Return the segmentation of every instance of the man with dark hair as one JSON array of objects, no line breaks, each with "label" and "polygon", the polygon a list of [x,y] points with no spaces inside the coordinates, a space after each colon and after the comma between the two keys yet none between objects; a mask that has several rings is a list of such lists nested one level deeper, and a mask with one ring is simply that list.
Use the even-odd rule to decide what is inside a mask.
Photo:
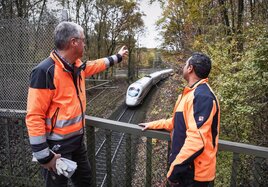
[{"label": "man with dark hair", "polygon": [[179,97],[175,105],[172,118],[159,120],[151,122],[138,124],[144,127],[143,130],[150,129],[163,129],[168,130],[171,134],[172,145],[169,159],[170,167],[167,174],[167,178],[171,186],[184,187],[207,187],[210,181],[214,181],[216,170],[216,155],[218,147],[220,112],[219,103],[208,83],[208,78],[211,68],[211,61],[209,57],[201,53],[194,53],[187,61],[183,69],[183,77],[188,83]]},{"label": "man with dark hair", "polygon": [[75,23],[69,22],[62,22],[55,28],[54,35],[54,41],[56,49],[51,52],[49,57],[36,66],[31,73],[29,90],[28,95],[26,123],[28,131],[30,142],[34,156],[43,167],[43,174],[46,181],[46,186],[53,187],[67,186],[68,179],[65,176],[56,174],[56,162],[62,157],[77,162],[77,168],[71,178],[74,185],[78,187],[91,186],[91,171],[83,138],[84,136],[86,101],[85,78],[105,70],[109,67],[121,61],[128,55],[128,50],[123,46],[117,54],[109,57],[83,63],[80,59],[83,55],[85,44],[85,38],[83,28]]},{"label": "man with dark hair", "polygon": [[209,74],[211,69],[211,61],[209,57],[201,53],[193,53],[193,54],[189,60],[189,65],[192,65],[194,70],[194,71],[198,77],[203,79],[208,77]]}]

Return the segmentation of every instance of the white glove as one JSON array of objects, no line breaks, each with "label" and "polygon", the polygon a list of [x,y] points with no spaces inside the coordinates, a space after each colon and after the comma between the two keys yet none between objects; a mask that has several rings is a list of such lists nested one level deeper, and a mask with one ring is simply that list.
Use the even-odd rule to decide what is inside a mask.
[{"label": "white glove", "polygon": [[77,163],[71,160],[64,158],[61,157],[56,160],[56,166],[57,174],[59,175],[63,174],[65,177],[70,178],[73,174],[75,171],[77,167]]}]

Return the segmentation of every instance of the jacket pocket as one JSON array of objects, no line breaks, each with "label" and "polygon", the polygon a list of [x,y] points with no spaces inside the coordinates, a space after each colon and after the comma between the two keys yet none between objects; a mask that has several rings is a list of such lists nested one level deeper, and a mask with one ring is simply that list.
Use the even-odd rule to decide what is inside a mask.
[{"label": "jacket pocket", "polygon": [[51,119],[51,128],[50,135],[51,135],[56,125],[58,114],[60,109],[61,108],[57,107]]}]

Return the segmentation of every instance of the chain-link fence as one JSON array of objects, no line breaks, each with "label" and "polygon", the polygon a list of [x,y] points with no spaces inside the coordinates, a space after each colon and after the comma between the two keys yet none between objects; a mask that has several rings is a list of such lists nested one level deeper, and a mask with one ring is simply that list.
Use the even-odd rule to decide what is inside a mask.
[{"label": "chain-link fence", "polygon": [[13,19],[0,20],[0,88],[0,119],[1,123],[0,140],[0,186],[40,186],[43,182],[39,171],[40,165],[31,163],[31,152],[26,127],[24,121],[25,112],[27,103],[27,96],[30,72],[36,65],[48,56],[54,45],[53,42],[53,32],[56,22],[52,20],[38,25],[34,25],[26,19],[17,18]]},{"label": "chain-link fence", "polygon": [[8,187],[9,186],[16,187],[27,186],[31,187],[42,186],[43,182],[40,171],[40,164],[31,162],[32,156],[32,152],[30,147],[24,118],[20,118],[0,117],[0,129],[1,127],[0,136],[0,186]]},{"label": "chain-link fence", "polygon": [[13,111],[17,111],[16,116],[20,115],[20,111],[26,110],[27,95],[29,78],[30,73],[34,66],[35,66],[48,56],[54,45],[53,42],[53,32],[56,23],[52,21],[37,25],[34,25],[25,19],[15,18],[17,19],[5,20],[0,20],[0,66],[1,64],[0,73],[0,111],[1,115],[11,115]]}]

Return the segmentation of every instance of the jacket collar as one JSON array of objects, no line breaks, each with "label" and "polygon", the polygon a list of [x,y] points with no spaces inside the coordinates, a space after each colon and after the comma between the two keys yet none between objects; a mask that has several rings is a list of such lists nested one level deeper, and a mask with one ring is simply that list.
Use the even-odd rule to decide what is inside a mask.
[{"label": "jacket collar", "polygon": [[[63,71],[72,72],[72,70],[70,66],[71,65],[66,64],[68,63],[63,60],[65,59],[63,59],[59,56],[55,50],[54,50],[50,53],[50,57],[54,60],[54,62],[62,68],[65,70]],[[76,68],[77,67],[81,66],[82,63],[80,59],[77,59],[75,63]]]},{"label": "jacket collar", "polygon": [[204,78],[206,79],[202,79],[198,81],[195,83],[193,84],[195,85],[190,86],[192,87],[187,86],[184,88],[183,93],[183,94],[187,94],[189,92],[193,90],[200,85],[208,82],[208,78]]}]

